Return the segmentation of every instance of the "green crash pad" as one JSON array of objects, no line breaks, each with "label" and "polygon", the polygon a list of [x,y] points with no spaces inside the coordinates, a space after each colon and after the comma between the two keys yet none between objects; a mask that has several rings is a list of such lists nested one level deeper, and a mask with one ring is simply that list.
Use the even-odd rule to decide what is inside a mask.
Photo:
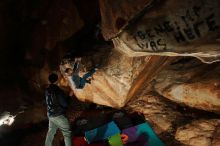
[{"label": "green crash pad", "polygon": [[124,146],[121,139],[120,133],[116,134],[108,138],[108,142],[110,146]]}]

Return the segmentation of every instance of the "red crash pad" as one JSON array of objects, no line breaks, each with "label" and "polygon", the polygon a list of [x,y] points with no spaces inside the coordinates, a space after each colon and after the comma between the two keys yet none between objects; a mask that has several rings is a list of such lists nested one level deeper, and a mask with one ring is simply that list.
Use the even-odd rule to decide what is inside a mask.
[{"label": "red crash pad", "polygon": [[89,144],[85,141],[84,137],[74,137],[73,140],[72,144],[73,142],[73,146],[106,146],[106,144],[105,143],[101,143]]}]

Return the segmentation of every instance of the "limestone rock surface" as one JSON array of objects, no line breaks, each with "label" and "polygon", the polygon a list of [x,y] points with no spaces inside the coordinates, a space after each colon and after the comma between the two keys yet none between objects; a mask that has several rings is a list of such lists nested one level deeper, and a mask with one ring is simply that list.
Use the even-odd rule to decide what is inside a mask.
[{"label": "limestone rock surface", "polygon": [[198,120],[194,121],[191,123],[183,126],[177,129],[175,138],[180,141],[182,143],[188,146],[218,146],[220,141],[219,140],[219,128],[220,120],[218,119],[212,119],[208,120]]},{"label": "limestone rock surface", "polygon": [[219,17],[220,13],[218,8],[220,4],[218,0],[209,1],[197,0],[192,1],[188,0],[183,1],[170,0],[154,5],[142,14],[140,18],[136,19],[136,21],[128,26],[120,35],[113,39],[114,43],[117,47],[115,47],[131,56],[157,55],[164,56],[192,56],[198,58],[206,63],[211,63],[216,62],[220,60],[219,45],[220,21]]},{"label": "limestone rock surface", "polygon": [[119,0],[115,1],[109,0],[99,0],[101,16],[102,18],[102,23],[101,21],[102,27],[101,25],[103,35],[106,40],[110,39],[118,35],[125,26],[127,26],[128,22],[134,18],[137,15],[146,7],[151,4],[153,0],[137,0],[133,1],[127,0]]},{"label": "limestone rock surface", "polygon": [[[133,82],[143,68],[144,62],[145,57],[137,58],[130,58],[124,55],[117,51],[113,51],[109,56],[109,60],[108,58],[104,58],[102,59],[107,59],[107,65],[103,67],[99,70],[93,75],[93,79],[90,84],[86,84],[84,88],[82,89],[77,89],[69,83],[70,86],[77,98],[82,101],[88,101],[103,105],[107,105],[113,107],[122,107],[124,106],[126,101],[127,101],[126,97],[130,88],[131,88]],[[83,76],[86,72],[81,71],[79,76]]]},{"label": "limestone rock surface", "polygon": [[158,134],[166,131],[166,132],[175,130],[175,128],[173,124],[174,122],[177,123],[182,120],[182,115],[180,112],[173,110],[172,105],[170,105],[162,100],[161,101],[161,97],[156,95],[151,94],[147,94],[141,96],[136,99],[129,102],[125,108],[129,110],[138,112],[144,114],[146,120],[151,123]]},{"label": "limestone rock surface", "polygon": [[[139,92],[141,88],[152,80],[154,76],[168,64],[171,62],[172,58],[154,56],[142,57],[130,57],[114,49],[108,56],[99,54],[98,60],[100,64],[106,63],[93,75],[93,79],[90,84],[86,84],[86,86],[82,89],[76,89],[69,80],[69,85],[78,99],[82,101],[89,101],[94,103],[108,106],[118,108],[122,107],[132,98]],[[91,58],[86,58],[88,57],[83,58],[82,62],[89,64],[89,60],[87,59],[97,58],[94,56]],[[83,76],[86,72],[81,71],[79,76]]]},{"label": "limestone rock surface", "polygon": [[155,78],[154,83],[154,88],[158,93],[167,98],[178,103],[181,103],[195,108],[202,109],[208,111],[213,111],[219,113],[220,111],[220,90],[219,81],[220,83],[219,73],[220,65],[217,63],[211,65],[203,64],[197,60],[193,59],[187,61],[183,59],[182,62],[177,62],[172,64],[164,70]]}]

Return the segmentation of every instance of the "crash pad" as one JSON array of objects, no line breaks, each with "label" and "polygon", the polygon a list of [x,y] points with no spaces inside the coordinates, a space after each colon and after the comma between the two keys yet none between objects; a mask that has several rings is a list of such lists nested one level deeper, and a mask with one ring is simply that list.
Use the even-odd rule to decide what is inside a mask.
[{"label": "crash pad", "polygon": [[140,146],[138,145],[147,146],[164,146],[163,142],[161,141],[153,130],[149,125],[149,124],[145,122],[146,123],[144,123],[131,127],[122,130],[122,133],[128,136],[128,140],[127,143],[133,143],[133,145],[131,146]]},{"label": "crash pad", "polygon": [[101,143],[88,144],[85,140],[84,137],[74,137],[73,140],[72,144],[74,145],[72,146],[107,146],[107,144],[103,143],[99,142]]},{"label": "crash pad", "polygon": [[108,142],[110,146],[124,146],[122,142],[120,133],[117,134],[112,136],[108,138]]},{"label": "crash pad", "polygon": [[85,132],[85,136],[86,140],[89,144],[96,141],[102,140],[106,140],[110,137],[121,132],[117,125],[112,121],[113,122],[110,122],[102,126],[92,130],[88,131]]},{"label": "crash pad", "polygon": [[[145,123],[138,125],[137,126],[137,134],[140,135],[140,139],[142,139],[143,136],[146,135],[148,136],[148,140],[147,142],[149,146],[164,146],[163,142],[160,140],[154,131],[150,126],[149,124],[145,122]],[[141,136],[142,134],[142,138]]]},{"label": "crash pad", "polygon": [[126,129],[124,129],[123,128],[122,133],[128,136],[128,141],[127,142],[129,143],[137,141],[138,137],[137,130],[137,126],[132,126],[134,127],[130,127]]}]

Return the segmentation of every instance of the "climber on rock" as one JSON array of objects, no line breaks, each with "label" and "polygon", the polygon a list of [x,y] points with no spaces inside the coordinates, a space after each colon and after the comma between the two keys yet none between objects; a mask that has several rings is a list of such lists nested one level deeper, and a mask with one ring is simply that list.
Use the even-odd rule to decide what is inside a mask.
[{"label": "climber on rock", "polygon": [[90,77],[92,77],[92,75],[96,72],[97,68],[94,68],[85,74],[81,78],[79,75],[80,67],[81,69],[82,65],[80,62],[81,62],[81,58],[77,58],[76,60],[75,58],[75,64],[74,62],[73,68],[68,68],[65,70],[65,74],[70,82],[74,87],[74,88],[79,89],[83,89],[85,87],[86,83],[91,83],[91,79],[87,79]]}]

